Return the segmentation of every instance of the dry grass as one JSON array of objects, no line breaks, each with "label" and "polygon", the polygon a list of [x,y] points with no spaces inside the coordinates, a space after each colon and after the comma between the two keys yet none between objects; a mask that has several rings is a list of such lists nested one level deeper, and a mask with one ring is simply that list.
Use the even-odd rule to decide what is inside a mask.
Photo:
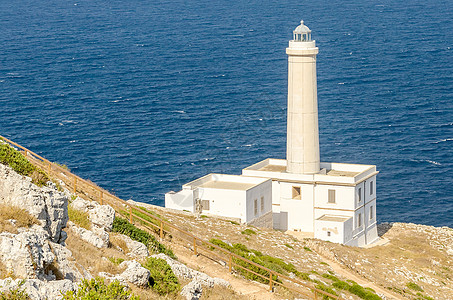
[{"label": "dry grass", "polygon": [[[30,214],[24,209],[16,207],[11,205],[5,204],[0,204],[0,232],[6,231],[13,233],[17,233],[17,228],[24,227],[30,227],[35,224],[40,224],[39,220]],[[12,222],[10,220],[16,220]]]},{"label": "dry grass", "polygon": [[89,220],[88,213],[86,212],[81,211],[74,208],[70,205],[68,205],[68,214],[69,220],[73,222],[78,226],[86,229],[89,230],[91,229],[91,223]]},{"label": "dry grass", "polygon": [[107,272],[113,274],[119,274],[122,270],[118,266],[108,259],[112,257],[119,258],[127,260],[129,258],[120,251],[112,248],[99,249],[81,239],[77,236],[72,233],[71,230],[68,230],[68,237],[66,241],[66,245],[68,249],[72,251],[75,260],[92,274],[95,276],[100,272]]},{"label": "dry grass", "polygon": [[130,251],[129,250],[126,243],[123,239],[119,237],[121,235],[117,233],[110,233],[110,243],[113,249],[114,248],[116,247],[119,248],[124,252],[122,253],[126,254]]}]

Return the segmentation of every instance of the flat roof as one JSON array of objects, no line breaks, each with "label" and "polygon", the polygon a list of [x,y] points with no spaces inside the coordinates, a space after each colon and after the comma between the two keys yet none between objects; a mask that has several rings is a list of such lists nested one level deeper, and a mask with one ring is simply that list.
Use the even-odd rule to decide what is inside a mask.
[{"label": "flat roof", "polygon": [[207,182],[202,184],[198,187],[205,188],[223,189],[234,190],[247,190],[257,185],[258,184],[246,183],[237,182],[219,181],[209,181]]},{"label": "flat roof", "polygon": [[351,217],[336,216],[330,215],[324,215],[317,219],[318,220],[325,221],[340,222],[344,222],[351,218]]},{"label": "flat roof", "polygon": [[268,164],[270,165],[265,165],[265,166],[257,170],[259,171],[263,171],[278,172],[286,172],[286,166],[280,165],[276,165]]},{"label": "flat roof", "polygon": [[351,177],[354,177],[361,173],[361,172],[342,171],[338,170],[328,170],[326,174],[326,175],[333,176]]}]

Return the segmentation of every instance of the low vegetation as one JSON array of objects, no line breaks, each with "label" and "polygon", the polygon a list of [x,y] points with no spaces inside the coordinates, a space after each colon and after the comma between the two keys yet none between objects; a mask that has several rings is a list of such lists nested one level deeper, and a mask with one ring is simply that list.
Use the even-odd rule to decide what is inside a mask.
[{"label": "low vegetation", "polygon": [[[257,250],[249,249],[244,245],[238,243],[231,245],[218,239],[211,239],[210,242],[220,247],[236,254],[264,267],[274,271],[285,275],[289,273],[292,273],[301,278],[305,277],[303,273],[298,272],[292,263],[285,263],[282,259],[266,255]],[[243,275],[245,278],[264,283],[270,282],[266,278],[270,277],[269,271],[263,269],[239,259],[233,258],[234,263],[261,275],[259,276],[247,271],[240,267],[236,268],[236,271]],[[273,280],[278,280],[277,276],[273,276]]]},{"label": "low vegetation", "polygon": [[410,289],[415,291],[422,292],[424,291],[422,287],[421,287],[417,284],[413,282],[408,282],[406,286]]},{"label": "low vegetation", "polygon": [[146,261],[142,264],[144,268],[148,269],[150,272],[149,286],[158,294],[163,295],[174,293],[179,291],[180,287],[178,279],[173,272],[171,268],[165,260],[158,258],[148,257]]},{"label": "low vegetation", "polygon": [[39,220],[30,214],[24,209],[14,206],[6,204],[0,204],[0,233],[5,231],[13,233],[17,233],[17,228],[24,227],[30,227],[35,224],[40,224]]},{"label": "low vegetation", "polygon": [[113,232],[117,232],[128,236],[132,239],[140,242],[146,245],[148,249],[155,253],[163,253],[167,255],[172,258],[176,259],[176,257],[172,251],[168,249],[155,238],[154,236],[143,230],[138,228],[126,220],[121,218],[115,217],[112,230]]},{"label": "low vegetation", "polygon": [[121,285],[118,281],[114,281],[107,285],[102,277],[97,277],[94,279],[88,280],[84,279],[80,285],[77,292],[70,291],[64,294],[63,297],[64,300],[83,300],[87,299],[94,300],[102,300],[106,299],[113,300],[139,300],[139,298],[131,293],[125,286]]},{"label": "low vegetation", "polygon": [[39,186],[45,185],[49,180],[49,178],[46,173],[32,164],[18,151],[13,148],[7,144],[0,142],[0,163],[10,166],[13,170],[22,175],[32,177],[32,182]]},{"label": "low vegetation", "polygon": [[256,235],[256,232],[253,230],[248,228],[246,229],[240,233],[242,234],[249,235],[249,236],[252,235]]},{"label": "low vegetation", "polygon": [[89,219],[88,213],[74,208],[70,205],[68,205],[68,214],[69,220],[73,222],[78,226],[86,229],[89,230],[91,229],[91,223]]},{"label": "low vegetation", "polygon": [[356,283],[352,281],[348,282],[343,281],[339,279],[335,276],[331,274],[326,273],[322,275],[324,278],[329,279],[332,281],[332,287],[333,287],[339,290],[343,290],[348,291],[362,299],[369,300],[379,300],[382,298],[375,294],[375,293],[372,289],[368,288],[364,288]]},{"label": "low vegetation", "polygon": [[10,288],[8,291],[0,292],[0,300],[27,300],[31,299],[29,296],[21,287],[24,283],[25,282],[24,280],[20,282],[18,287],[14,288]]}]

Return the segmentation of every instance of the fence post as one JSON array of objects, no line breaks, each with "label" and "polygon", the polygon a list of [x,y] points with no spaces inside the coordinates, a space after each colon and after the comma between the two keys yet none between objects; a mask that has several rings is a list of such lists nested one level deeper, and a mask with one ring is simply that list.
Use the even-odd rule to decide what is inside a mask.
[{"label": "fence post", "polygon": [[129,206],[130,221],[131,224],[133,224],[132,208],[132,206]]},{"label": "fence post", "polygon": [[74,196],[76,194],[77,182],[77,177],[74,176],[74,180],[73,191]]},{"label": "fence post", "polygon": [[194,256],[195,255],[197,255],[196,243],[196,239],[194,236],[193,241]]},{"label": "fence post", "polygon": [[103,194],[102,190],[99,190],[100,194],[100,204],[103,205]]},{"label": "fence post", "polygon": [[272,272],[268,272],[270,273],[269,276],[269,282],[270,292],[273,292],[273,280],[272,276],[273,278],[272,274],[273,276]]},{"label": "fence post", "polygon": [[232,256],[230,252],[229,259],[229,272],[232,273]]},{"label": "fence post", "polygon": [[51,164],[49,160],[48,169],[48,173],[50,177],[51,174]]},{"label": "fence post", "polygon": [[314,292],[314,298],[315,300],[319,298],[317,296],[317,292],[315,289]]},{"label": "fence post", "polygon": [[163,240],[163,223],[161,219],[160,224],[160,239]]}]

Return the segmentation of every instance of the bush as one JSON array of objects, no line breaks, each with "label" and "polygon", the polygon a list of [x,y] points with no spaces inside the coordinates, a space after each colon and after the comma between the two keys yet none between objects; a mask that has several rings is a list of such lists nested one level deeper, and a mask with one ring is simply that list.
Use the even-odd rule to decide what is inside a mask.
[{"label": "bush", "polygon": [[63,295],[63,300],[139,300],[139,297],[134,295],[116,280],[107,285],[104,283],[104,279],[99,277],[95,277],[97,278],[89,280],[84,279],[80,285],[78,291],[74,293],[75,292],[70,291]]},{"label": "bush", "polygon": [[24,280],[20,282],[18,287],[13,289],[12,288],[8,291],[2,292],[0,292],[0,300],[27,300],[31,299],[27,293],[23,290],[21,288],[25,281]]},{"label": "bush", "polygon": [[164,259],[149,257],[143,265],[143,267],[149,270],[150,272],[149,286],[156,292],[161,295],[172,293],[178,291],[180,287],[177,278],[173,272],[171,268]]},{"label": "bush", "polygon": [[40,169],[36,167],[32,164],[18,151],[6,144],[0,142],[0,163],[10,166],[13,170],[22,175],[32,177],[32,182],[39,186],[45,185],[49,179],[47,175]]},{"label": "bush", "polygon": [[242,234],[249,235],[249,236],[252,235],[256,235],[256,232],[254,230],[250,229],[246,229],[240,233]]},{"label": "bush", "polygon": [[413,282],[408,282],[406,286],[410,289],[411,289],[415,291],[422,292],[424,291],[422,287],[421,287],[415,283]]},{"label": "bush", "polygon": [[117,232],[128,236],[132,239],[142,243],[146,245],[149,249],[156,253],[163,253],[175,259],[177,258],[171,250],[166,248],[163,244],[159,243],[155,237],[147,232],[134,226],[134,225],[130,223],[126,220],[121,218],[116,217],[114,218],[112,232]]},{"label": "bush", "polygon": [[[318,289],[324,291],[333,295],[337,295],[337,294],[332,288],[328,287],[325,285],[321,283],[319,284],[317,284],[316,287]],[[334,299],[336,299],[331,297],[330,297],[326,295],[322,295],[323,299],[323,300]]]}]

